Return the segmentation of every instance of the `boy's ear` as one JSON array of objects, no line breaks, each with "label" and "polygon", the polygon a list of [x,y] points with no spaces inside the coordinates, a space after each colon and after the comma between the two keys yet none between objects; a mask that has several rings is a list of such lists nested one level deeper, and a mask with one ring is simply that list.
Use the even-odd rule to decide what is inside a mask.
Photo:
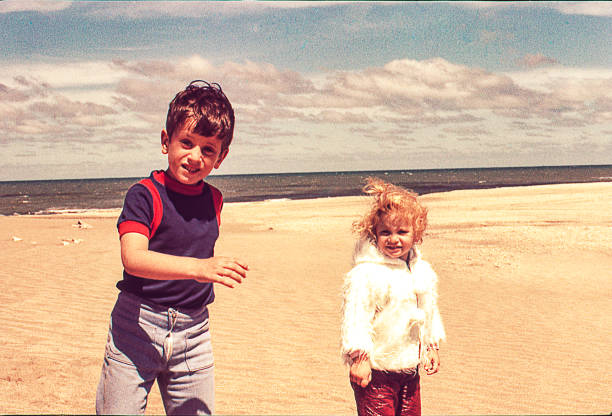
[{"label": "boy's ear", "polygon": [[222,151],[221,152],[217,158],[217,159],[214,166],[215,169],[218,169],[223,161],[227,155],[229,151],[229,148],[227,148]]},{"label": "boy's ear", "polygon": [[167,154],[168,152],[169,142],[170,140],[168,135],[165,129],[164,128],[161,132],[161,148],[162,154]]}]

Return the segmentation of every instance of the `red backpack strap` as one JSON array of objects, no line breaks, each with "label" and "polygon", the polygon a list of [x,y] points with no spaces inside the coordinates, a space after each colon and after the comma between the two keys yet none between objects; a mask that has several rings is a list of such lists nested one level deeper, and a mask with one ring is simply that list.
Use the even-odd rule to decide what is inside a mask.
[{"label": "red backpack strap", "polygon": [[219,226],[221,223],[220,217],[223,204],[223,199],[222,194],[218,189],[213,186],[209,184],[208,185],[212,193],[213,203],[217,219]]},{"label": "red backpack strap", "polygon": [[163,215],[163,207],[161,199],[159,192],[153,183],[150,178],[145,178],[138,182],[146,187],[149,191],[152,197],[153,203],[153,217],[149,239],[151,239],[154,235],[161,222]]}]

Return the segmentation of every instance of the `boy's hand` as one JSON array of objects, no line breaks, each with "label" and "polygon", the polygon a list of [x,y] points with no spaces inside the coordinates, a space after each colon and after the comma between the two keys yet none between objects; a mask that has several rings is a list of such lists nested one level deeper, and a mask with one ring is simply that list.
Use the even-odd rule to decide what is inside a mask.
[{"label": "boy's hand", "polygon": [[424,367],[427,374],[430,375],[437,373],[439,369],[440,363],[439,355],[437,349],[431,348],[426,351],[426,361]]},{"label": "boy's hand", "polygon": [[193,279],[200,282],[220,283],[231,288],[243,281],[249,268],[245,263],[234,258],[222,257],[214,257],[205,259],[177,256],[155,252],[148,249],[149,241],[147,237],[134,231],[121,235],[121,255],[124,268],[130,274],[141,277],[159,280],[176,280]]},{"label": "boy's hand", "polygon": [[200,277],[194,279],[200,282],[206,282],[219,283],[231,288],[235,287],[236,284],[240,284],[246,278],[246,274],[249,269],[248,265],[236,259],[227,257],[214,257],[206,259],[201,259],[200,262],[201,271],[198,273]]},{"label": "boy's hand", "polygon": [[355,361],[350,367],[350,381],[355,383],[359,385],[364,388],[370,383],[371,379],[371,368],[368,358],[360,361]]}]

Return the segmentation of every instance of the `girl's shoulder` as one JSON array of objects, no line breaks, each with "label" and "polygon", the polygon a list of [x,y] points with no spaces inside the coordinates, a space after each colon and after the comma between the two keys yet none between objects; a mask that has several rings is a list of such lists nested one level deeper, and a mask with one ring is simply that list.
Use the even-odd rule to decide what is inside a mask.
[{"label": "girl's shoulder", "polygon": [[419,292],[425,292],[431,289],[436,286],[438,281],[438,277],[436,273],[430,263],[420,258],[411,265],[412,275],[414,276],[415,284],[415,289]]},{"label": "girl's shoulder", "polygon": [[346,275],[346,278],[355,280],[362,279],[366,279],[383,276],[388,273],[389,269],[386,265],[378,263],[366,262],[355,264],[352,268]]},{"label": "girl's shoulder", "polygon": [[388,291],[391,284],[391,280],[389,276],[387,268],[383,265],[374,263],[361,263],[356,265],[345,275],[343,288],[345,296],[350,296],[372,297],[376,298],[383,295]]}]

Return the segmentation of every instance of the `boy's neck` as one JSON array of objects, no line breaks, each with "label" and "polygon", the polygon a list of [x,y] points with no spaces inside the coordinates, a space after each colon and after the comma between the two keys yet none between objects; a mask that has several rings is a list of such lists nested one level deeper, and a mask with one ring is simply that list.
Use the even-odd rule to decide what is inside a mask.
[{"label": "boy's neck", "polygon": [[201,195],[205,182],[201,181],[195,184],[191,185],[184,184],[176,180],[169,175],[167,171],[158,170],[153,172],[153,178],[158,182],[171,191],[190,196]]}]

